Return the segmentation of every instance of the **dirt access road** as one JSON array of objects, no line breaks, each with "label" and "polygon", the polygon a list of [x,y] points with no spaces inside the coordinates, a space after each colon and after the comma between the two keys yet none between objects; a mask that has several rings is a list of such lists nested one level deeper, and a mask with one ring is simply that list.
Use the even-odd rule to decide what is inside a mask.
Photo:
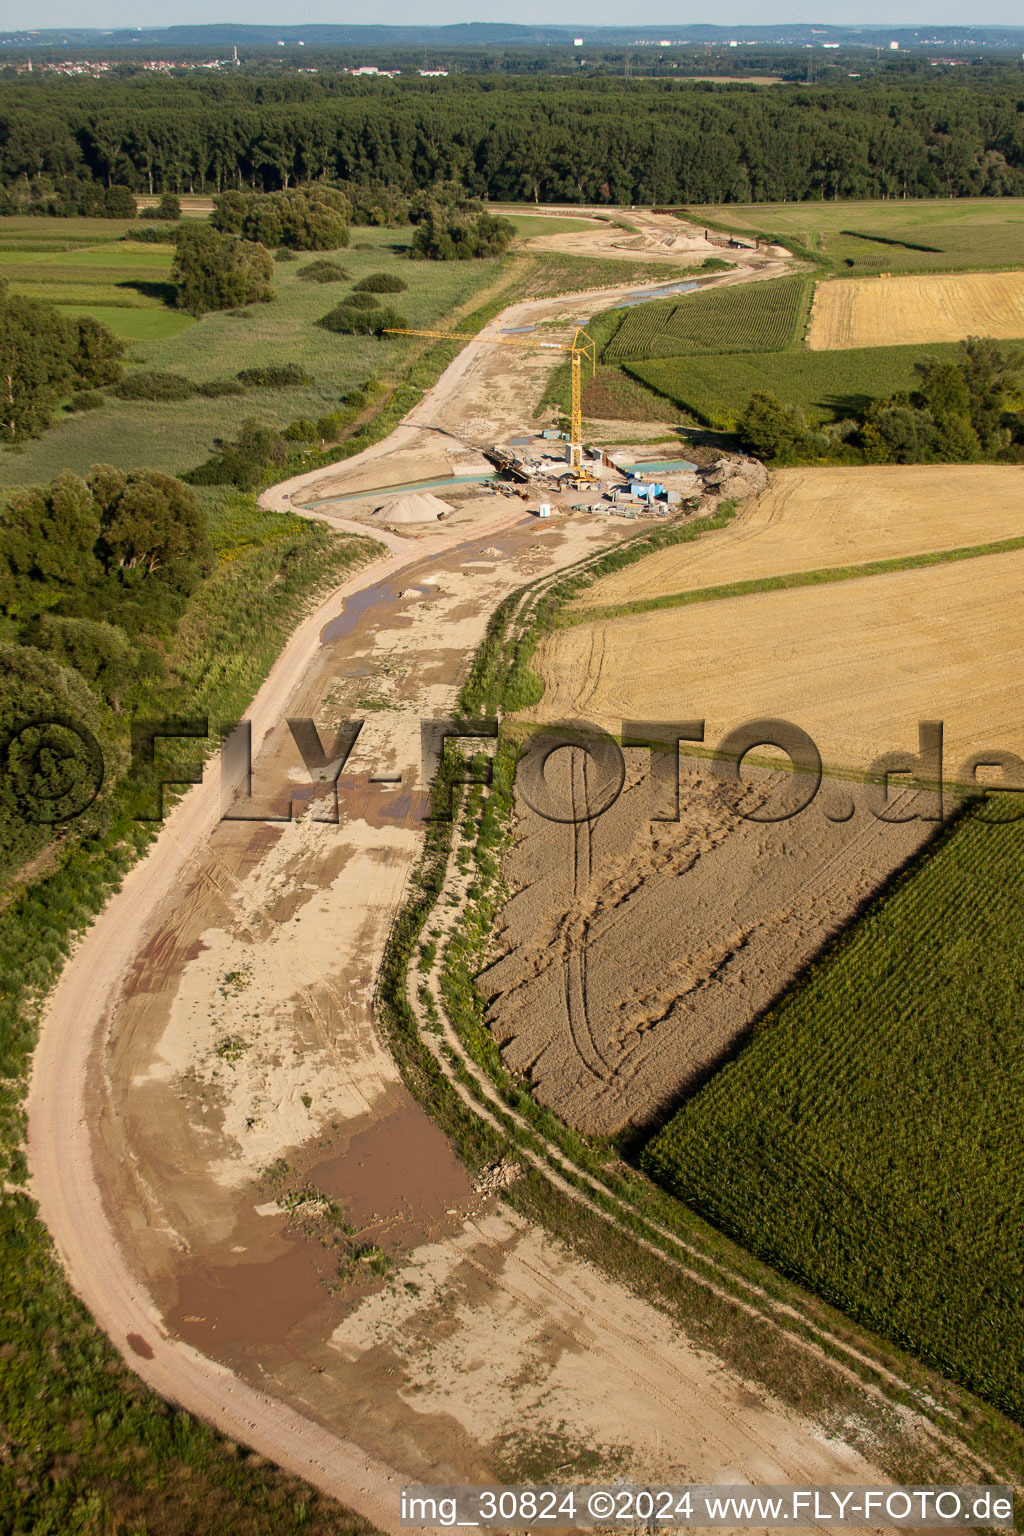
[{"label": "dirt access road", "polygon": [[[446,714],[495,603],[530,576],[559,568],[623,530],[583,518],[542,530],[517,507],[483,498],[443,531],[388,542],[388,558],[354,576],[298,628],[251,707],[254,764],[251,805],[234,800],[224,821],[216,764],[169,816],[157,841],[75,951],[50,1002],[34,1064],[28,1119],[33,1191],[77,1289],[109,1335],[154,1388],[322,1487],[387,1530],[397,1530],[397,1489],[402,1480],[480,1481],[546,1455],[553,1473],[600,1466],[652,1477],[727,1482],[873,1482],[880,1474],[855,1449],[860,1425],[846,1422],[837,1436],[785,1409],[683,1337],[667,1316],[629,1294],[472,1185],[444,1139],[406,1091],[373,1022],[373,981],[420,842],[419,718]],[[388,479],[387,458],[495,406],[491,350],[469,347],[393,439],[365,457]],[[310,782],[283,717],[314,717],[325,742],[346,716],[367,720],[340,780],[338,822],[321,796],[307,815],[288,820],[290,801],[309,799]],[[384,1276],[353,1255],[357,1244],[391,1262]]]}]

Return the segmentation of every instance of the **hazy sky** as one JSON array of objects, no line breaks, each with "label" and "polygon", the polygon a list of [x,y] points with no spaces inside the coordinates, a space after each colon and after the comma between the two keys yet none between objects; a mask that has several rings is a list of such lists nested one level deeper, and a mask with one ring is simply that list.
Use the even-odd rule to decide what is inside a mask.
[{"label": "hazy sky", "polygon": [[963,0],[844,0],[816,4],[803,0],[774,0],[768,7],[753,0],[722,0],[721,4],[683,7],[675,0],[646,0],[634,9],[618,0],[560,0],[556,8],[547,0],[436,0],[425,6],[417,0],[382,0],[368,15],[366,7],[318,0],[187,0],[62,0],[42,0],[17,16],[9,9],[0,27],[151,26],[222,21],[296,25],[302,22],[409,24],[440,24],[481,20],[576,25],[585,34],[587,21],[594,25],[664,25],[669,31],[684,30],[688,23],[759,24],[799,21],[834,23],[1020,25],[1024,20],[1020,6],[1005,0],[988,0],[977,12]]}]

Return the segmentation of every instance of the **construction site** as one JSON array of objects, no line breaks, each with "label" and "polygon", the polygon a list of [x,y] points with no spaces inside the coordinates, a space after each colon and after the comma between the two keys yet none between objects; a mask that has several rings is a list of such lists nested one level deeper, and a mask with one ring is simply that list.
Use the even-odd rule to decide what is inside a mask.
[{"label": "construction site", "polygon": [[[496,421],[490,416],[472,415],[443,430],[431,428],[433,443],[422,441],[416,450],[372,458],[358,470],[338,467],[289,494],[290,509],[331,517],[340,515],[375,526],[403,529],[445,521],[468,522],[495,497],[511,498],[540,520],[577,515],[656,519],[698,511],[723,478],[720,463],[700,468],[695,460],[674,456],[648,457],[637,443],[595,445],[585,442],[582,396],[585,375],[596,372],[595,341],[577,324],[570,340],[548,339],[532,334],[535,324],[473,336],[463,332],[428,330],[395,332],[429,339],[464,340],[475,344],[465,349],[496,383],[496,374],[515,377],[519,386],[517,419]],[[519,361],[550,366],[553,353],[569,357],[571,379],[569,425],[525,426]],[[422,421],[422,407],[408,417],[405,426]]]}]

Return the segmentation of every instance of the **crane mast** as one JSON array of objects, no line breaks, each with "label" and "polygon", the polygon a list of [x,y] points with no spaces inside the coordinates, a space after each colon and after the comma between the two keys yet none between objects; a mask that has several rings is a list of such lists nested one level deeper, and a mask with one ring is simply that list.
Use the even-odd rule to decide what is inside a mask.
[{"label": "crane mast", "polygon": [[449,339],[485,342],[491,344],[538,350],[547,350],[570,354],[571,370],[571,393],[569,463],[574,477],[579,483],[595,479],[583,466],[582,364],[585,358],[590,362],[592,374],[596,371],[596,346],[592,338],[578,326],[571,342],[545,341],[517,336],[478,334],[430,329],[386,328],[386,334],[420,336],[435,339]]}]

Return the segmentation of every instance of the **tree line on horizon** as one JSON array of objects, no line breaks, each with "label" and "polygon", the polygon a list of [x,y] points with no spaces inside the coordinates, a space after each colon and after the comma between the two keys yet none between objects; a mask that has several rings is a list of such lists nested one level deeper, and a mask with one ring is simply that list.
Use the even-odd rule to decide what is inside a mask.
[{"label": "tree line on horizon", "polygon": [[457,182],[470,198],[621,203],[705,203],[850,198],[1024,195],[1024,86],[1018,77],[1002,76],[964,84],[950,78],[780,88],[612,79],[583,80],[462,77],[441,83],[355,80],[336,77],[76,80],[0,79],[0,211],[69,211],[73,189],[124,187],[135,193],[269,191],[317,182],[389,184],[406,196],[438,182]]}]

